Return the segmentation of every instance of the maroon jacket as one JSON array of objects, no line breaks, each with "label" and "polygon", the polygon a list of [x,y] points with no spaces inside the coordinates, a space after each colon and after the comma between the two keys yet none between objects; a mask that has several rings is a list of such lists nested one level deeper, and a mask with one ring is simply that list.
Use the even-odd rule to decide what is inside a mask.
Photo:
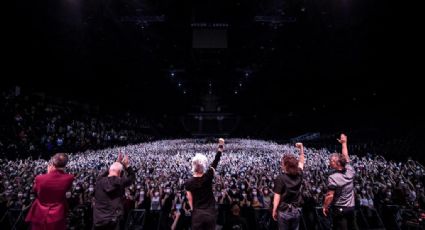
[{"label": "maroon jacket", "polygon": [[49,173],[35,176],[34,189],[37,197],[34,201],[29,211],[25,221],[40,225],[57,222],[61,222],[65,223],[65,219],[67,214],[68,208],[67,200],[65,195],[67,191],[71,189],[72,183],[74,179],[74,176],[66,173],[61,170],[54,170]]}]

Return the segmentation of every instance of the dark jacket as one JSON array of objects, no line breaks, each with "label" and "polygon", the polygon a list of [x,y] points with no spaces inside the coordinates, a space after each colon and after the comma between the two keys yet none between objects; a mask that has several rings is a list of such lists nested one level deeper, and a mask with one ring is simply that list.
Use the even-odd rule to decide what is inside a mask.
[{"label": "dark jacket", "polygon": [[123,198],[125,193],[125,188],[131,185],[135,180],[135,174],[131,167],[127,167],[126,172],[122,177],[115,177],[117,176],[108,177],[108,171],[105,172],[98,176],[96,183],[95,196],[95,204],[93,210],[93,220],[94,226],[101,226],[111,222],[118,222],[124,214]]}]

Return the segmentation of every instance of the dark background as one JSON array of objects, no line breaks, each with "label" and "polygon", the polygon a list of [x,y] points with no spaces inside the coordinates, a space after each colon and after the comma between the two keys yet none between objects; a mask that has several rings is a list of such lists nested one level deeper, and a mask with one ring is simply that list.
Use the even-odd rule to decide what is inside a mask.
[{"label": "dark background", "polygon": [[[103,111],[132,111],[148,117],[155,123],[161,123],[166,136],[189,136],[189,132],[179,132],[179,117],[199,111],[201,106],[207,106],[202,99],[205,95],[213,95],[222,111],[236,116],[241,120],[231,135],[271,138],[288,138],[311,131],[334,132],[372,129],[387,134],[421,136],[424,126],[421,76],[420,28],[414,6],[398,2],[379,0],[333,1],[261,1],[257,0],[237,1],[183,1],[171,0],[151,1],[49,0],[33,1],[24,0],[14,3],[15,14],[8,21],[5,47],[1,88],[8,88],[19,85],[24,93],[44,92],[52,96],[66,98],[100,106]],[[221,31],[208,42],[226,43],[228,48],[193,48],[194,39],[193,32],[198,29]]]}]

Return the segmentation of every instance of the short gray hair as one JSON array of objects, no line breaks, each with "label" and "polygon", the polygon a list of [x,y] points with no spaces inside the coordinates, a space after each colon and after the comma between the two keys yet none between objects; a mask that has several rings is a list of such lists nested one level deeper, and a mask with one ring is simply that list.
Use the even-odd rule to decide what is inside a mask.
[{"label": "short gray hair", "polygon": [[206,156],[198,153],[192,159],[192,172],[195,173],[205,173],[207,169],[207,162],[208,160]]}]

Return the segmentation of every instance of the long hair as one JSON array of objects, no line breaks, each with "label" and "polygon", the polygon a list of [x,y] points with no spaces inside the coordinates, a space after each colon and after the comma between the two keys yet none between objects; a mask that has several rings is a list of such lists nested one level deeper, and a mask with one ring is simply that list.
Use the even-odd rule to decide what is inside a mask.
[{"label": "long hair", "polygon": [[292,154],[286,154],[282,157],[281,161],[281,165],[282,169],[284,169],[286,174],[295,176],[296,174],[297,176],[300,172],[300,170],[298,166],[298,161],[296,157]]},{"label": "long hair", "polygon": [[207,161],[208,161],[206,156],[198,153],[192,159],[192,172],[195,173],[205,173],[207,168]]}]

